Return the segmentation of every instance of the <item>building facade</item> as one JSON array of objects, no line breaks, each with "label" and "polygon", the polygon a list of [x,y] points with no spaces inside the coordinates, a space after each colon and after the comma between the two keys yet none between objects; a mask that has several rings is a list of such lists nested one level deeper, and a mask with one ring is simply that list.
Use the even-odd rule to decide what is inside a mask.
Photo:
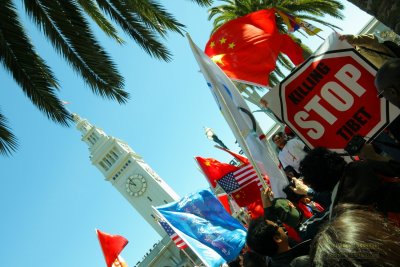
[{"label": "building facade", "polygon": [[142,260],[135,265],[141,267],[163,267],[167,266],[182,267],[186,267],[196,265],[191,261],[200,262],[192,251],[188,248],[183,252],[178,249],[167,234],[159,225],[152,208],[158,206],[179,200],[179,196],[175,192],[143,159],[140,155],[133,151],[128,144],[121,140],[108,135],[101,129],[93,125],[76,114],[73,114],[73,119],[76,124],[76,128],[81,132],[81,140],[87,144],[90,152],[90,157],[91,162],[104,176],[106,181],[111,183],[112,186],[118,190],[152,228],[160,235],[162,239],[152,247]]}]

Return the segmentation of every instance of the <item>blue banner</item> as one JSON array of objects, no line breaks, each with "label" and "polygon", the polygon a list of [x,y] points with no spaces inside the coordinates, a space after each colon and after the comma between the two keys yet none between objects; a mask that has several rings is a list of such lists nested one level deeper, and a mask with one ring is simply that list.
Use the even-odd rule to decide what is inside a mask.
[{"label": "blue banner", "polygon": [[164,219],[173,229],[189,246],[207,266],[213,267],[217,267],[236,258],[245,244],[246,230],[240,223],[227,212],[215,196],[208,190],[202,190],[184,197],[179,201],[160,206],[155,208]]}]

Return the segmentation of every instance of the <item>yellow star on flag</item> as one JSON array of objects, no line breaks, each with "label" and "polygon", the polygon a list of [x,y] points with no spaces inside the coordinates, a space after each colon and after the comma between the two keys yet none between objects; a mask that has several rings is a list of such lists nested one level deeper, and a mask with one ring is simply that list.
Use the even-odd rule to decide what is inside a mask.
[{"label": "yellow star on flag", "polygon": [[222,65],[226,65],[222,62],[222,58],[226,55],[224,54],[221,54],[217,55],[213,55],[215,56],[211,57],[211,60],[218,64]]},{"label": "yellow star on flag", "polygon": [[235,43],[233,42],[229,44],[228,47],[228,48],[233,49],[235,47]]},{"label": "yellow star on flag", "polygon": [[213,48],[215,47],[215,42],[213,41],[210,43],[210,47]]},{"label": "yellow star on flag", "polygon": [[223,44],[226,42],[226,38],[222,37],[224,38],[220,39],[220,43]]}]

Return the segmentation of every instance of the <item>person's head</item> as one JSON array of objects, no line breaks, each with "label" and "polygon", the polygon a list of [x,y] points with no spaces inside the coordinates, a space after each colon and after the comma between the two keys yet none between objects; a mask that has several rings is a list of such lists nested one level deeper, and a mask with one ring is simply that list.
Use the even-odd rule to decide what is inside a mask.
[{"label": "person's head", "polygon": [[286,140],[285,136],[283,132],[279,132],[275,133],[272,137],[272,141],[276,144],[279,149],[281,149],[285,146],[286,142]]},{"label": "person's head", "polygon": [[273,202],[273,206],[276,214],[279,221],[291,227],[296,228],[299,224],[301,222],[302,216],[300,212],[289,199],[283,198],[275,198]]},{"label": "person's head", "polygon": [[250,267],[267,267],[266,261],[265,258],[256,253],[249,251],[243,255],[243,266]]},{"label": "person's head", "polygon": [[288,248],[288,238],[283,228],[278,226],[276,223],[265,219],[261,217],[250,222],[246,238],[246,242],[249,248],[253,251],[261,255],[268,256],[273,256],[284,250]]},{"label": "person's head", "polygon": [[228,263],[228,266],[231,267],[241,267],[245,266],[243,264],[243,256],[241,253],[236,259]]},{"label": "person's head", "polygon": [[339,206],[339,211],[333,221],[323,226],[320,231],[316,236],[311,246],[310,256],[313,266],[327,266],[331,267],[340,266],[398,266],[400,262],[400,229],[389,222],[378,213],[366,209],[368,208],[355,205],[346,204],[343,206]]},{"label": "person's head", "polygon": [[300,163],[300,171],[304,178],[304,183],[308,184],[310,187],[319,192],[327,191],[331,191],[340,179],[343,173],[345,167],[347,163],[345,161],[340,155],[327,149],[322,147],[318,147],[309,151],[308,153]]},{"label": "person's head", "polygon": [[288,165],[288,166],[284,168],[284,171],[289,180],[290,180],[294,177],[299,178],[300,176],[300,175],[292,166]]},{"label": "person's head", "polygon": [[378,90],[378,94],[383,96],[390,102],[400,108],[400,58],[395,58],[397,59],[392,59],[387,61],[378,71],[375,78],[375,84]]}]

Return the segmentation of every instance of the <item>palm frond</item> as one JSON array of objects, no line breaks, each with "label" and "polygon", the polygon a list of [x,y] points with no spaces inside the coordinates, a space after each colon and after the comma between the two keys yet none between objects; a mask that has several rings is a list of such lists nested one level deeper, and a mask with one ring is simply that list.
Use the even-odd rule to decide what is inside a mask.
[{"label": "palm frond", "polygon": [[334,18],[343,19],[343,15],[340,10],[343,10],[344,8],[343,4],[338,1],[332,0],[300,0],[298,1],[284,1],[279,7],[287,11],[292,14],[297,15],[304,13],[312,14],[312,15],[321,17],[327,15],[334,17]]},{"label": "palm frond", "polygon": [[7,124],[7,119],[0,112],[0,154],[7,155],[5,156],[11,155],[12,152],[16,151],[17,147],[18,147],[18,143],[17,139],[11,131]]},{"label": "palm frond", "polygon": [[117,31],[113,25],[111,24],[107,18],[103,16],[96,3],[94,0],[77,0],[77,3],[80,5],[87,15],[89,15],[93,20],[103,31],[105,33],[116,41],[121,44],[125,42],[123,39],[117,35]]},{"label": "palm frond", "polygon": [[127,12],[133,16],[137,17],[148,27],[157,32],[162,36],[165,37],[168,31],[176,32],[183,35],[182,31],[185,26],[177,21],[171,14],[167,12],[165,8],[160,4],[150,0],[131,0],[127,2],[127,6],[126,4]]},{"label": "palm frond", "polygon": [[0,14],[8,19],[0,19],[0,60],[7,71],[9,71],[14,79],[31,101],[35,105],[52,120],[63,125],[67,125],[70,119],[69,114],[58,99],[54,91],[58,89],[58,84],[52,72],[35,50],[22,27],[17,15],[15,7],[10,0],[4,0],[0,5]]},{"label": "palm frond", "polygon": [[333,24],[328,22],[328,21],[314,17],[313,17],[306,15],[298,15],[299,18],[302,19],[311,21],[319,23],[322,25],[332,28],[336,28],[337,29],[342,30],[341,28]]},{"label": "palm frond", "polygon": [[123,90],[124,83],[123,78],[118,72],[117,68],[104,50],[98,43],[91,31],[87,22],[83,17],[79,7],[75,4],[69,1],[47,0],[38,0],[32,1],[28,0],[24,0],[26,11],[52,43],[55,48],[71,65],[89,86],[94,93],[104,97],[117,100],[120,103],[125,103],[129,97],[128,93]]},{"label": "palm frond", "polygon": [[200,6],[205,7],[210,6],[213,2],[213,0],[192,0],[190,1],[194,2]]},{"label": "palm frond", "polygon": [[269,86],[272,87],[277,86],[275,85],[279,84],[280,81],[275,72],[271,72],[269,76]]},{"label": "palm frond", "polygon": [[127,11],[126,4],[121,1],[103,0],[96,0],[100,8],[105,12],[132,38],[137,42],[142,49],[150,55],[163,60],[167,61],[171,61],[171,54],[168,50],[162,43],[157,40],[157,37],[151,29],[147,28],[144,24],[140,19],[135,17]]}]

